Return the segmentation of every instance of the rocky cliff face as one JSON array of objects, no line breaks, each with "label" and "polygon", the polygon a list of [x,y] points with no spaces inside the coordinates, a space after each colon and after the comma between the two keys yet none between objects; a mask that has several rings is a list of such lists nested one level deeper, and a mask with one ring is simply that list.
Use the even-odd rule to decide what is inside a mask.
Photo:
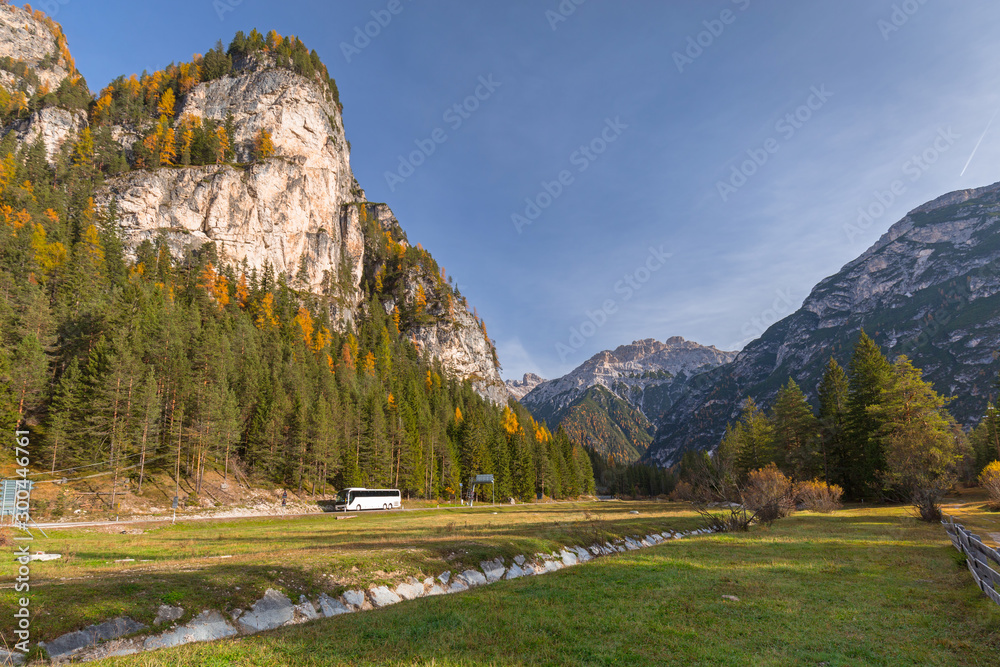
[{"label": "rocky cliff face", "polygon": [[540,384],[546,380],[535,374],[531,373],[525,373],[521,381],[515,380],[506,380],[505,382],[508,392],[513,399],[518,401]]},{"label": "rocky cliff face", "polygon": [[357,279],[363,259],[363,238],[356,211],[353,219],[344,205],[365,199],[352,174],[340,114],[314,83],[289,71],[262,68],[196,86],[184,99],[178,114],[222,121],[232,115],[237,159],[248,162],[253,135],[261,129],[270,130],[275,149],[275,157],[243,166],[224,165],[138,170],[110,181],[97,204],[116,202],[124,239],[130,248],[163,234],[175,249],[214,240],[220,257],[261,271],[267,263],[278,273],[303,277],[306,290],[321,293],[325,278],[337,277],[344,257]]},{"label": "rocky cliff face", "polygon": [[664,342],[648,339],[598,353],[562,378],[542,382],[520,400],[537,419],[545,420],[553,429],[561,425],[578,441],[625,461],[633,461],[645,452],[662,417],[694,376],[732,361],[736,354],[688,341],[680,337],[673,337]]},{"label": "rocky cliff face", "polygon": [[10,5],[2,5],[0,9],[0,58],[7,57],[19,62],[30,68],[39,80],[38,85],[26,77],[7,71],[0,72],[0,82],[9,90],[15,90],[23,83],[28,96],[36,92],[39,85],[51,91],[57,89],[63,79],[76,73],[69,54],[65,38],[57,24],[39,14],[31,13]]},{"label": "rocky cliff face", "polygon": [[832,354],[845,367],[861,327],[879,343],[890,358],[906,353],[941,393],[955,397],[948,410],[965,426],[974,423],[982,414],[1000,366],[997,355],[1000,345],[1000,183],[987,187],[953,192],[915,209],[889,229],[870,249],[816,286],[798,311],[770,327],[761,337],[747,346],[733,362],[695,379],[665,417],[647,457],[665,466],[677,461],[685,450],[715,448],[728,422],[737,418],[741,401],[749,395],[766,407],[790,376],[813,398],[825,364]]},{"label": "rocky cliff face", "polygon": [[[0,10],[0,58],[9,59],[7,67],[0,70],[0,84],[11,97],[23,94],[25,101],[35,95],[58,90],[64,80],[78,76],[68,50],[65,37],[58,25],[40,14],[34,14],[9,5],[1,5]],[[47,156],[50,161],[68,139],[74,138],[87,123],[86,113],[81,110],[71,110],[50,106],[38,110],[25,119],[16,122],[3,133],[14,132],[19,144],[31,144],[40,138],[44,142]]]}]

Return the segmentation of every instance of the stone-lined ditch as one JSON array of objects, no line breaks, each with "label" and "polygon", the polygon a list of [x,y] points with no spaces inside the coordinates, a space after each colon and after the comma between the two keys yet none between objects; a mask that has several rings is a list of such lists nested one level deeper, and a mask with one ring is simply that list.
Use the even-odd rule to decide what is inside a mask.
[{"label": "stone-lined ditch", "polygon": [[[406,600],[459,592],[498,581],[548,573],[598,557],[649,547],[674,539],[713,532],[707,528],[693,531],[653,533],[642,537],[629,537],[588,547],[568,546],[550,554],[536,554],[532,557],[516,556],[508,566],[501,557],[481,562],[479,569],[468,569],[454,574],[450,571],[422,580],[412,577],[394,586],[373,586],[365,590],[348,590],[335,599],[322,592],[314,602],[302,595],[296,604],[284,594],[271,588],[249,610],[236,610],[227,616],[215,610],[205,610],[189,622],[153,635],[131,636],[149,628],[127,617],[120,617],[67,634],[43,644],[54,664],[65,661],[82,662],[199,642],[250,634],[337,615],[381,608]],[[153,626],[164,625],[182,618],[183,608],[161,605]],[[6,654],[0,649],[0,664],[20,664],[24,658],[18,653]]]}]

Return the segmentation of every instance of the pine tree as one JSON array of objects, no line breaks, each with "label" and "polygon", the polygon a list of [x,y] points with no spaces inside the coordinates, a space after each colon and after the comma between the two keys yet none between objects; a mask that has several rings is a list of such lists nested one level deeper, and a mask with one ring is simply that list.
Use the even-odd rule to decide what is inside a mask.
[{"label": "pine tree", "polygon": [[746,401],[738,424],[735,430],[738,450],[736,456],[738,474],[740,479],[744,479],[749,472],[757,470],[774,461],[776,456],[773,429],[773,425],[767,415],[759,409],[753,399],[748,397]]},{"label": "pine tree", "polygon": [[805,396],[797,384],[790,377],[787,383],[779,392],[772,408],[771,414],[776,462],[783,472],[795,479],[806,480],[814,478],[821,470],[821,461],[817,454],[818,422]]},{"label": "pine tree", "polygon": [[878,437],[883,447],[885,464],[883,478],[887,485],[899,492],[917,508],[925,521],[938,521],[942,518],[939,506],[941,498],[957,481],[957,467],[965,452],[964,435],[945,409],[947,400],[935,392],[930,383],[923,380],[919,369],[914,368],[907,357],[901,356],[893,365],[880,401],[870,406],[869,410],[880,424]]},{"label": "pine tree", "polygon": [[882,393],[890,383],[892,367],[877,344],[862,330],[849,366],[849,389],[847,401],[847,438],[844,461],[844,490],[848,497],[858,499],[876,499],[882,496],[882,480],[885,470],[885,458],[880,434],[883,424],[878,411],[870,409],[882,402]]},{"label": "pine tree", "polygon": [[823,479],[829,484],[845,485],[849,468],[846,447],[846,416],[848,392],[848,376],[832,356],[828,362],[822,379],[818,388],[819,410],[819,445]]}]

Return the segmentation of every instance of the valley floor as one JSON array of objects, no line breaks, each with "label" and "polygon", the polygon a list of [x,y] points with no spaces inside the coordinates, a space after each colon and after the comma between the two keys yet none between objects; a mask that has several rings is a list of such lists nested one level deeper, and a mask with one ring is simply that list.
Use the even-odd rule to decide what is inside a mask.
[{"label": "valley floor", "polygon": [[[112,659],[93,664],[132,665],[552,664],[867,665],[993,665],[1000,650],[1000,610],[973,586],[970,575],[940,525],[921,524],[903,507],[849,508],[829,515],[802,513],[747,533],[699,536],[609,557],[544,576],[501,582],[455,595],[417,599],[380,610],[340,616],[242,638]],[[122,532],[92,528],[51,531],[44,550],[64,554],[60,560],[32,563],[33,629],[40,640],[123,614],[149,625],[162,602],[185,607],[185,621],[206,607],[226,612],[247,607],[271,585],[296,598],[399,580],[410,575],[433,575],[491,558],[546,552],[562,544],[587,543],[658,528],[684,530],[696,527],[699,518],[684,504],[606,502],[569,505],[500,506],[423,512],[364,514],[349,522],[329,516],[191,523]],[[1000,514],[985,513],[977,496],[949,502],[949,508],[971,527],[1000,529]],[[11,596],[3,596],[0,619],[12,619]],[[12,564],[0,561],[0,580],[13,580]]]},{"label": "valley floor", "polygon": [[243,638],[105,661],[101,665],[284,665],[307,666],[360,664],[509,665],[995,665],[1000,647],[1000,610],[973,586],[968,572],[940,526],[917,522],[905,507],[852,508],[828,515],[802,513],[748,533],[700,536],[601,559],[549,575],[499,583],[460,594],[404,602],[379,611],[341,616]]}]

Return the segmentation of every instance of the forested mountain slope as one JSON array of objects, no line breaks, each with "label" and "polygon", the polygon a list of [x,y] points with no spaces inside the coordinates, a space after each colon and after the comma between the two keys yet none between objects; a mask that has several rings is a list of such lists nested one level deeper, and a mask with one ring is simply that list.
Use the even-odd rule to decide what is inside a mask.
[{"label": "forested mountain slope", "polygon": [[21,423],[33,431],[33,464],[70,476],[86,464],[136,491],[146,469],[179,470],[198,481],[207,467],[222,468],[236,456],[260,477],[284,484],[396,486],[417,495],[450,495],[470,473],[496,473],[498,496],[532,497],[543,484],[548,495],[574,495],[593,487],[589,458],[565,437],[549,433],[522,409],[504,407],[507,395],[487,330],[427,251],[411,244],[387,205],[369,202],[351,173],[338,90],[318,57],[294,37],[253,32],[165,70],[118,78],[94,96],[75,70],[61,29],[39,12],[1,6],[0,27],[9,55],[1,59],[0,222],[0,381],[0,420]]}]

